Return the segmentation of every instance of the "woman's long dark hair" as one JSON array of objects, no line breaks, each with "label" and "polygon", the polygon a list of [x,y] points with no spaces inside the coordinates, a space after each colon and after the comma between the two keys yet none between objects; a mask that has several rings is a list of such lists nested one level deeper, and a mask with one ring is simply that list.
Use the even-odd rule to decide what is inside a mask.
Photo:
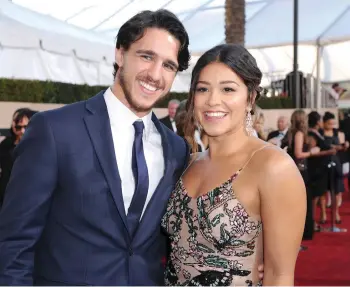
[{"label": "woman's long dark hair", "polygon": [[187,140],[191,145],[194,152],[198,150],[198,146],[194,138],[194,132],[196,128],[196,122],[194,116],[194,94],[201,71],[208,65],[213,62],[222,63],[226,65],[240,77],[244,82],[248,89],[248,100],[252,105],[259,98],[263,90],[260,86],[262,77],[262,73],[258,67],[255,59],[242,45],[222,44],[224,45],[219,45],[205,52],[199,59],[193,69],[192,74],[189,95],[186,108],[187,111],[185,123],[185,136]]}]

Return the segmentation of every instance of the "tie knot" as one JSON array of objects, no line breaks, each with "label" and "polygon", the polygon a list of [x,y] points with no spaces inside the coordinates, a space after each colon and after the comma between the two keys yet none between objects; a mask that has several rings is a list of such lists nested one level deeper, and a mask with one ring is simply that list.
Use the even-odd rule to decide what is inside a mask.
[{"label": "tie knot", "polygon": [[144,125],[143,121],[135,121],[133,124],[135,130],[135,134],[142,134],[144,129]]}]

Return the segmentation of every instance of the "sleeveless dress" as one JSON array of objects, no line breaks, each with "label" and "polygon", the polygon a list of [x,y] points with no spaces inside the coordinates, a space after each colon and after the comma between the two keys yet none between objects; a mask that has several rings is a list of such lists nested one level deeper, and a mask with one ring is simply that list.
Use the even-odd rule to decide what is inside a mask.
[{"label": "sleeveless dress", "polygon": [[170,198],[165,215],[162,219],[162,226],[170,236],[171,246],[170,256],[165,271],[165,285],[170,286],[244,286],[263,285],[259,280],[257,268],[263,261],[262,222],[250,216],[237,198],[232,187],[232,183],[248,163],[255,153],[255,151],[245,165],[240,169],[225,182],[207,193],[197,198],[192,198],[188,195],[181,177]]},{"label": "sleeveless dress", "polygon": [[[343,180],[342,165],[340,156],[341,152],[338,151],[336,155],[332,155],[330,158],[330,161],[334,162],[336,166],[334,167],[333,171],[329,173],[328,190],[334,189],[335,194],[337,194],[341,192],[344,192],[345,188]],[[321,134],[322,134],[324,138],[326,143],[329,145],[340,145],[339,137],[338,136],[338,129],[333,129],[333,136],[329,136],[325,135],[323,130],[321,130]]]}]

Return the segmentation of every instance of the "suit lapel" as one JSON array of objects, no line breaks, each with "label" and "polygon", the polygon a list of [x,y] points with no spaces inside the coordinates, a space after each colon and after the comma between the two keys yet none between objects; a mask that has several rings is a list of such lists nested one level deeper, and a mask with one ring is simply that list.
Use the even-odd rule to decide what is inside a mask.
[{"label": "suit lapel", "polygon": [[94,148],[105,176],[117,208],[127,230],[127,223],[125,210],[123,201],[122,192],[121,181],[117,165],[111,129],[107,108],[103,97],[104,91],[87,101],[86,106],[88,113],[84,119],[88,131]]},{"label": "suit lapel", "polygon": [[135,235],[133,244],[136,246],[140,245],[153,235],[156,228],[158,229],[160,220],[164,213],[163,211],[163,207],[165,208],[170,196],[171,190],[171,181],[173,176],[174,166],[172,159],[171,146],[163,126],[161,125],[159,121],[153,113],[152,120],[161,136],[164,160],[164,174],[160,181],[145,210],[144,214],[142,218],[139,226]]}]

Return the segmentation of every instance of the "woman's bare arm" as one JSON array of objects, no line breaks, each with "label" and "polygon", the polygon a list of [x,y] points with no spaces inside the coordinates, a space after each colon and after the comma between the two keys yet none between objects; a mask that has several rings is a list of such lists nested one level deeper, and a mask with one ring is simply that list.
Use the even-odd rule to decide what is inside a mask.
[{"label": "woman's bare arm", "polygon": [[261,200],[261,214],[263,226],[264,248],[264,273],[263,286],[287,286],[294,285],[294,274],[296,261],[302,237],[306,215],[306,192],[304,182],[299,171],[291,158],[282,152],[274,150],[270,150],[265,154],[268,158],[265,162],[259,183],[259,188]]},{"label": "woman's bare arm", "polygon": [[309,152],[305,152],[303,151],[304,141],[305,143],[304,135],[302,132],[298,131],[299,132],[296,132],[294,140],[294,156],[298,159],[302,159],[310,157],[311,153]]},{"label": "woman's bare arm", "polygon": [[[314,157],[325,156],[332,155],[336,154],[336,150],[335,149],[332,149],[328,150],[320,151],[316,153],[311,153],[310,156]],[[314,137],[310,136],[308,137],[308,141],[310,149],[317,147],[317,143]]]}]

